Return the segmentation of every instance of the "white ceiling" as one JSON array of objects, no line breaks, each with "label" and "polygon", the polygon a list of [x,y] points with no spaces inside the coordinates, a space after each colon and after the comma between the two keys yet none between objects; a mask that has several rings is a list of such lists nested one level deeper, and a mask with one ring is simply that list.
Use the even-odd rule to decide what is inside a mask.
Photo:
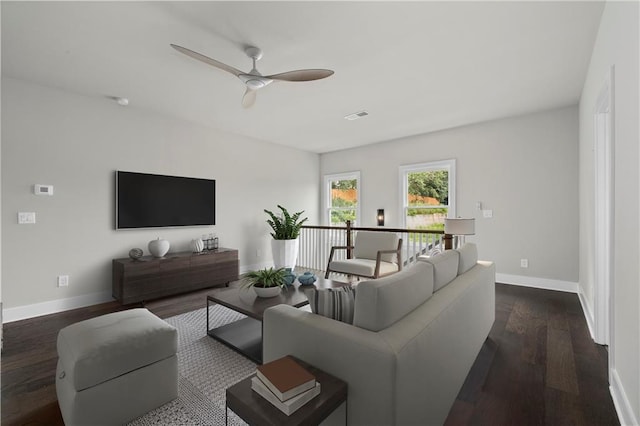
[{"label": "white ceiling", "polygon": [[[110,101],[110,95],[130,98],[130,108],[144,108],[238,134],[321,153],[523,113],[578,103],[603,7],[602,2],[207,2],[2,2],[2,75]],[[170,48],[169,43],[176,43],[248,72],[252,66],[242,49],[253,44],[265,52],[257,67],[264,75],[305,68],[332,68],[336,73],[327,79],[301,83],[275,83],[258,92],[256,105],[247,111],[239,105],[245,86],[232,75],[189,58]],[[364,109],[371,115],[356,121],[343,120],[345,115]]]}]

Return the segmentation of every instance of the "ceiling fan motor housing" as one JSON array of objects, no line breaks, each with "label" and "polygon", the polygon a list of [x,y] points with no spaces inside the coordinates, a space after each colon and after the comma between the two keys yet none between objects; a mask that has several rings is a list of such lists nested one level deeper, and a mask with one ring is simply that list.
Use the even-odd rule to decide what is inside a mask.
[{"label": "ceiling fan motor housing", "polygon": [[249,74],[242,74],[237,77],[246,84],[249,89],[253,90],[257,90],[264,87],[273,82],[273,80],[259,75]]}]

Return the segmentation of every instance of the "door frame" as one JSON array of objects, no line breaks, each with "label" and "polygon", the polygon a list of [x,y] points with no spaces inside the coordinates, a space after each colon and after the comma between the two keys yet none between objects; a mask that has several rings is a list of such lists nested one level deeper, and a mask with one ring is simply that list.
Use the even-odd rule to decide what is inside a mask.
[{"label": "door frame", "polygon": [[595,328],[594,339],[596,343],[609,346],[609,371],[612,369],[613,356],[612,352],[614,335],[613,330],[614,315],[613,310],[614,276],[613,272],[614,256],[613,236],[614,230],[614,167],[614,68],[612,65],[606,77],[597,99],[594,112],[594,154],[595,196],[594,200],[595,210],[595,239],[594,284]]}]

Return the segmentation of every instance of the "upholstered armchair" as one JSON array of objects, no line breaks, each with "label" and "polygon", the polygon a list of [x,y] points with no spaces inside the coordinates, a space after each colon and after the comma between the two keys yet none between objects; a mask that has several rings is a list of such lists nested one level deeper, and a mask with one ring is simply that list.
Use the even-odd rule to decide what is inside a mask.
[{"label": "upholstered armchair", "polygon": [[[332,246],[325,275],[327,279],[331,272],[369,278],[376,278],[391,274],[402,270],[402,258],[401,253],[402,239],[392,232],[358,231],[355,237],[355,242],[353,246]],[[338,250],[352,251],[352,259],[334,260],[334,253]]]}]

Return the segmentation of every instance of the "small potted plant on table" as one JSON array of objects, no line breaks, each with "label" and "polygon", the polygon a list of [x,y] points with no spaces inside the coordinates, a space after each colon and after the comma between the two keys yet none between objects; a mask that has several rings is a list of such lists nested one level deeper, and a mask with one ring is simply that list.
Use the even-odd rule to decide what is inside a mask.
[{"label": "small potted plant on table", "polygon": [[286,279],[287,271],[283,268],[274,269],[273,268],[251,271],[246,274],[243,279],[243,287],[252,287],[258,297],[274,297],[281,293],[281,289],[285,287],[287,283]]}]

